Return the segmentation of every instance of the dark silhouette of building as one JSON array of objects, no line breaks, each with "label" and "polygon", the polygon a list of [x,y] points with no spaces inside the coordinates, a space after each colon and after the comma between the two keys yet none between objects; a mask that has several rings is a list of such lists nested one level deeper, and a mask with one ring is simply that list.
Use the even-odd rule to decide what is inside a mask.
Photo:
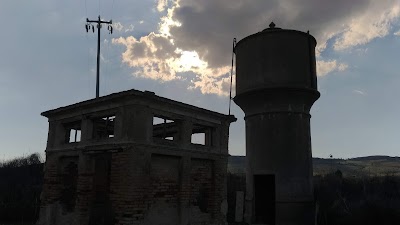
[{"label": "dark silhouette of building", "polygon": [[246,131],[246,194],[245,221],[249,223],[289,225],[314,225],[314,212],[312,174],[312,161],[310,127],[310,108],[320,95],[317,88],[315,52],[316,40],[310,34],[298,31],[276,28],[272,22],[269,28],[244,38],[235,46],[236,60],[236,96],[234,100],[242,109],[245,113]]},{"label": "dark silhouette of building", "polygon": [[41,113],[49,119],[49,126],[43,187],[41,202],[39,225],[108,225],[115,224],[122,225],[141,224],[150,225],[225,224],[226,219],[227,201],[226,186],[229,126],[236,118],[157,96],[153,92],[128,90]]}]

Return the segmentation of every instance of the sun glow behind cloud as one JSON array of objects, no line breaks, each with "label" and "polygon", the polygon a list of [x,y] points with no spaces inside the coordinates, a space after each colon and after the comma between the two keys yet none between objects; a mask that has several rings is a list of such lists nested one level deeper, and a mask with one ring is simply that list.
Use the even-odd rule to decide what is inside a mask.
[{"label": "sun glow behind cloud", "polygon": [[179,8],[179,1],[175,2],[173,7],[166,9],[168,2],[163,0],[159,0],[157,7],[157,11],[162,11],[167,10],[167,16],[161,17],[158,31],[150,33],[149,35],[142,37],[138,40],[132,36],[113,39],[112,43],[124,45],[126,49],[122,56],[123,62],[132,67],[140,69],[133,73],[135,76],[144,77],[161,81],[160,82],[183,79],[178,73],[191,72],[196,74],[196,79],[190,80],[191,84],[187,89],[194,89],[199,88],[202,93],[211,93],[221,95],[227,95],[230,83],[229,73],[230,71],[230,66],[223,66],[215,68],[210,67],[207,61],[201,59],[198,52],[194,50],[184,50],[175,45],[173,37],[170,32],[171,28],[176,27],[180,27],[181,23],[173,18],[174,9]]},{"label": "sun glow behind cloud", "polygon": [[193,70],[203,70],[207,68],[207,62],[204,61],[200,59],[198,53],[195,51],[184,51],[179,48],[175,50],[175,53],[180,54],[180,57],[176,60],[171,63],[171,64],[173,68],[176,72],[185,72]]}]

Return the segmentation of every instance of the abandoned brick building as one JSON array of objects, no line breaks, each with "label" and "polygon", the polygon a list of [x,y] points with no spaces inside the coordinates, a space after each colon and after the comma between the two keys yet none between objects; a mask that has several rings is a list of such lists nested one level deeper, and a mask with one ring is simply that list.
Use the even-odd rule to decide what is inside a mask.
[{"label": "abandoned brick building", "polygon": [[129,90],[59,108],[41,113],[50,120],[46,153],[45,178],[41,200],[39,225],[94,225],[129,224],[168,225],[225,224],[226,207],[226,179],[229,126],[236,118],[157,96],[153,92]]}]

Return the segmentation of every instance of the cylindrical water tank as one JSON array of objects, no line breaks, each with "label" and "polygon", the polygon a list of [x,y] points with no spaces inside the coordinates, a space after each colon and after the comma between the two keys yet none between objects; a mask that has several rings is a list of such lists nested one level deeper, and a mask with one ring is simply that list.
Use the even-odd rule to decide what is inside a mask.
[{"label": "cylindrical water tank", "polygon": [[272,27],[242,39],[235,47],[236,59],[236,69],[237,73],[236,82],[236,96],[240,95],[244,93],[260,89],[281,87],[306,88],[317,89],[316,74],[315,52],[316,42],[315,38],[307,33],[294,30],[289,30]]}]

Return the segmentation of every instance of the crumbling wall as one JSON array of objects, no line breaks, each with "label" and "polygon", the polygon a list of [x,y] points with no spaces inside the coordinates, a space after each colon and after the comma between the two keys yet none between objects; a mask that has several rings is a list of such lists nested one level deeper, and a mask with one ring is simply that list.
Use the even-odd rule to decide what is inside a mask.
[{"label": "crumbling wall", "polygon": [[77,183],[78,175],[77,170],[79,157],[75,156],[65,156],[61,157],[60,154],[48,154],[46,160],[44,182],[41,200],[42,198],[40,213],[40,219],[37,224],[56,224],[61,225],[78,224],[78,216],[76,212]]},{"label": "crumbling wall", "polygon": [[148,185],[149,175],[149,162],[147,158],[150,155],[140,148],[127,147],[120,152],[112,154],[110,190],[110,198],[114,214],[114,224],[121,225],[141,224],[144,218],[145,208],[145,203],[147,196],[146,194],[149,189]]},{"label": "crumbling wall", "polygon": [[144,224],[149,225],[174,225],[179,224],[179,216],[180,207],[179,203],[180,179],[180,158],[178,157],[162,155],[152,155],[151,160],[151,164],[150,183],[148,193],[147,210]]},{"label": "crumbling wall", "polygon": [[208,160],[200,159],[192,159],[191,164],[191,202],[191,224],[195,225],[200,224],[207,224],[211,223],[213,206],[213,199],[214,187],[212,178],[212,161]]}]

